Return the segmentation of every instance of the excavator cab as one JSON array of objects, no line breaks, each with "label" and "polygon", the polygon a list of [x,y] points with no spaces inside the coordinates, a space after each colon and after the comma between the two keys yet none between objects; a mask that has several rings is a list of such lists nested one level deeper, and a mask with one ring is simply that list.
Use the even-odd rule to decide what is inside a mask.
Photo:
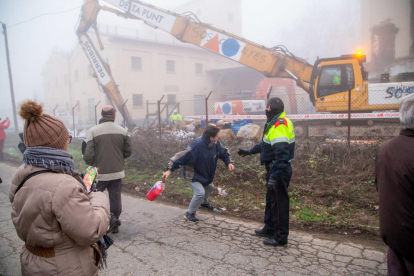
[{"label": "excavator cab", "polygon": [[319,59],[315,62],[311,78],[310,92],[311,100],[314,102],[316,110],[320,112],[342,112],[347,109],[349,90],[351,90],[351,101],[354,101],[359,98],[357,94],[362,93],[361,89],[364,81],[362,70],[361,71],[362,64],[365,60],[365,56],[361,55],[347,55],[336,58],[331,58]]}]

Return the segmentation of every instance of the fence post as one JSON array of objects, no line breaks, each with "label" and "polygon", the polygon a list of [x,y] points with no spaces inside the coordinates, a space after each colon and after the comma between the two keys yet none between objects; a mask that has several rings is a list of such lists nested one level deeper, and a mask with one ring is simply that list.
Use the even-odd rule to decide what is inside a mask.
[{"label": "fence post", "polygon": [[53,115],[55,118],[55,112],[56,108],[60,105],[56,105],[56,106],[53,110]]},{"label": "fence post", "polygon": [[267,100],[269,100],[270,95],[272,88],[271,83],[269,83],[269,86],[267,92]]},{"label": "fence post", "polygon": [[95,106],[95,119],[96,125],[98,125],[97,118],[97,114],[96,109],[100,102],[99,100],[98,102]]},{"label": "fence post", "polygon": [[170,120],[170,124],[168,120],[169,118],[169,105],[167,101],[166,110],[166,125],[171,125],[171,121]]},{"label": "fence post", "polygon": [[76,137],[75,122],[75,116],[74,111],[76,107],[78,104],[78,103],[72,108],[73,120],[73,133],[74,133],[73,137]]},{"label": "fence post", "polygon": [[350,148],[350,137],[351,121],[351,89],[349,89],[348,98],[348,135],[347,139],[348,149]]},{"label": "fence post", "polygon": [[158,114],[159,124],[159,128],[160,140],[161,138],[161,107],[160,109],[161,105],[161,102],[164,97],[164,94],[158,102]]},{"label": "fence post", "polygon": [[123,127],[125,128],[126,127],[125,114],[125,104],[127,103],[128,99],[122,104],[123,116]]},{"label": "fence post", "polygon": [[209,126],[208,125],[208,100],[212,92],[211,90],[210,92],[206,98],[205,100],[206,108],[206,120],[205,127]]}]

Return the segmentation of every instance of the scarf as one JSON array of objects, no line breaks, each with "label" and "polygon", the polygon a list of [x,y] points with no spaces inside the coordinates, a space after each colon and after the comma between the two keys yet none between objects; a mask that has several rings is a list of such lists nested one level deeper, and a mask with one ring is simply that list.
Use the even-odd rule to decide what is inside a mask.
[{"label": "scarf", "polygon": [[265,112],[267,119],[267,123],[268,123],[272,120],[274,116],[278,115],[278,114],[283,112],[283,110],[280,110],[276,109],[274,110],[269,110],[271,111],[266,110]]},{"label": "scarf", "polygon": [[75,171],[74,166],[74,161],[72,155],[65,151],[61,149],[57,149],[48,147],[28,147],[23,155],[23,163],[25,168],[28,165],[54,170],[61,171],[66,174],[73,175]]},{"label": "scarf", "polygon": [[102,117],[99,121],[99,125],[100,124],[107,122],[114,122],[114,118],[112,117],[107,117],[106,116]]}]

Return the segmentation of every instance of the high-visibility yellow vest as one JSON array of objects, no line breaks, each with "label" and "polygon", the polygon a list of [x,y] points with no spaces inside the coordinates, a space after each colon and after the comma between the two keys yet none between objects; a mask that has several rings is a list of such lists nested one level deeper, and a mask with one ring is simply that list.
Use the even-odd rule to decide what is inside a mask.
[{"label": "high-visibility yellow vest", "polygon": [[181,121],[182,119],[181,115],[179,114],[173,114],[171,117],[171,122],[176,121]]},{"label": "high-visibility yellow vest", "polygon": [[295,136],[293,124],[288,118],[285,118],[285,112],[283,112],[279,117],[274,125],[270,127],[268,131],[266,131],[263,137],[263,142],[272,145],[272,146],[277,143],[284,142],[288,142],[286,143],[291,144],[296,141],[295,140]]},{"label": "high-visibility yellow vest", "polygon": [[333,78],[333,84],[336,85],[340,85],[341,83],[341,77],[338,75],[334,75]]}]

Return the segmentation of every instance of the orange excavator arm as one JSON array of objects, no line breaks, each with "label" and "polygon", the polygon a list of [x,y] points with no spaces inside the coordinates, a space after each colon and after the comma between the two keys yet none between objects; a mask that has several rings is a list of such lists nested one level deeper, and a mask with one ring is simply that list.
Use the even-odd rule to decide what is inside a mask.
[{"label": "orange excavator arm", "polygon": [[[85,0],[84,4],[82,8],[81,17],[76,32],[79,39],[79,42],[87,57],[94,71],[94,76],[98,81],[99,86],[101,87],[104,93],[108,96],[119,112],[121,112],[125,120],[127,127],[131,130],[136,126],[128,110],[124,105],[125,103],[112,75],[110,67],[106,60],[104,53],[104,48],[98,32],[96,20],[99,12],[102,8],[99,4],[99,0]],[[95,31],[100,48],[98,52],[98,50],[89,36],[87,32],[92,27]]]},{"label": "orange excavator arm", "polygon": [[[180,15],[137,0],[103,0],[119,9],[115,9],[104,6],[100,6],[98,0],[86,0],[82,9],[82,17],[77,32],[86,53],[94,68],[102,68],[100,72],[103,75],[107,75],[110,80],[105,84],[101,83],[108,91],[111,98],[117,107],[120,102],[121,96],[110,73],[109,65],[102,60],[97,54],[95,48],[86,33],[89,28],[93,26],[102,50],[103,46],[99,38],[99,33],[96,26],[96,19],[98,14],[101,9],[115,14],[124,18],[143,20],[147,25],[164,30],[183,42],[192,44],[201,47],[252,68],[260,72],[269,78],[277,77],[294,79],[299,87],[301,87],[309,93],[309,84],[311,80],[312,71],[313,67],[306,61],[293,55],[283,46],[277,46],[272,48],[268,48],[225,31],[200,22],[196,16],[189,12]],[[98,67],[91,58],[94,54],[103,65]],[[93,52],[85,50],[88,45]]]},{"label": "orange excavator arm", "polygon": [[197,17],[190,12],[179,14],[166,10],[157,7],[138,0],[103,0],[124,12],[115,11],[119,16],[141,20],[143,20],[147,25],[164,30],[183,42],[199,46],[250,67],[262,73],[267,77],[272,78],[272,77],[291,78],[295,80],[298,86],[309,92],[309,85],[313,67],[304,60],[297,57],[291,53],[283,46],[276,46],[271,49],[222,30],[200,22]]}]

